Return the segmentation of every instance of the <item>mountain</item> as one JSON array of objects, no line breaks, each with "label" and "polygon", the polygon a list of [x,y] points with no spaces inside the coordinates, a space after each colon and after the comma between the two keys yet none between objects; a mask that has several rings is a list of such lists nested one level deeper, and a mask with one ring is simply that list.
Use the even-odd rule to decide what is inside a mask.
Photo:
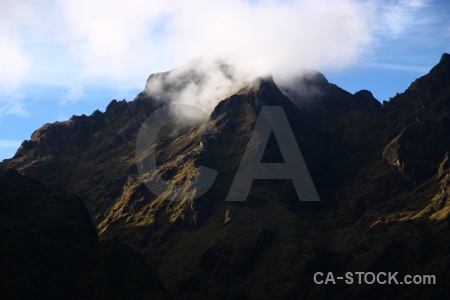
[{"label": "mountain", "polygon": [[25,177],[13,170],[0,171],[0,236],[2,243],[0,250],[0,294],[2,299],[77,299],[96,298],[121,299],[126,298],[171,299],[161,283],[140,254],[123,245],[98,241],[98,237],[87,210],[79,198],[61,191],[52,190],[40,182]]},{"label": "mountain", "polygon": [[[450,239],[448,235],[450,217],[448,152],[450,147],[450,54],[443,54],[441,60],[429,73],[418,79],[404,92],[381,105],[367,89],[351,94],[331,83],[319,72],[311,72],[279,87],[270,76],[237,85],[216,106],[206,119],[191,121],[181,118],[168,120],[151,144],[136,156],[141,128],[147,117],[165,112],[173,94],[189,85],[190,79],[201,85],[202,77],[188,72],[176,85],[168,72],[150,76],[145,90],[130,102],[113,100],[104,112],[96,111],[90,116],[73,116],[70,120],[45,125],[33,133],[30,140],[24,141],[14,157],[1,163],[0,170],[12,169],[46,184],[49,188],[63,190],[77,196],[86,206],[98,233],[100,243],[125,245],[141,254],[171,295],[177,299],[200,299],[343,298],[444,298],[450,294],[449,285]],[[282,107],[321,200],[317,202],[303,202],[290,179],[255,179],[245,202],[226,201],[246,149],[258,149],[260,142],[255,142],[253,132],[263,107]],[[399,272],[399,276],[428,274],[437,276],[436,285],[329,284],[320,286],[312,281],[316,272],[334,272],[336,276],[359,271],[370,272]],[[270,134],[261,161],[265,163],[283,163],[285,159],[278,135]],[[200,166],[218,171],[211,187],[199,197],[194,197],[200,188],[188,184],[198,180]],[[162,196],[152,192],[146,186],[163,180],[179,186],[166,190]],[[150,161],[154,152],[157,169],[137,167]],[[156,77],[161,82],[153,95],[151,83]],[[231,78],[231,69],[221,66],[226,78]],[[169,201],[164,198],[175,198],[180,201]]]}]

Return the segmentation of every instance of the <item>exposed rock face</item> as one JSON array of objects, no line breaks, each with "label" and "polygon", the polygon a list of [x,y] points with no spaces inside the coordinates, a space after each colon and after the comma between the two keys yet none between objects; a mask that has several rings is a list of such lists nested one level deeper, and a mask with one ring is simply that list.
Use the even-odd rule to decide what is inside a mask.
[{"label": "exposed rock face", "polygon": [[[148,190],[137,173],[134,152],[138,130],[147,116],[164,104],[164,92],[172,93],[177,87],[164,82],[157,97],[142,92],[131,102],[113,100],[104,113],[97,111],[90,116],[72,117],[69,121],[45,125],[24,142],[12,160],[3,161],[0,168],[13,168],[50,186],[64,189],[81,197],[89,211],[102,241],[124,243],[143,254],[171,294],[180,299],[258,299],[283,297],[287,299],[352,297],[357,298],[416,297],[423,298],[444,297],[450,295],[448,270],[450,242],[448,234],[450,206],[448,151],[450,147],[450,55],[444,54],[439,63],[426,75],[418,79],[404,92],[382,105],[366,90],[351,94],[332,84],[321,73],[312,73],[279,90],[272,78],[260,78],[242,87],[217,105],[208,119],[195,124],[172,124],[162,131],[155,145],[159,173],[164,179],[176,184],[195,181],[199,165],[218,170],[217,178],[209,191],[195,199],[186,194],[179,202],[165,201]],[[318,203],[301,203],[290,180],[255,180],[246,202],[225,202],[226,197],[262,106],[283,106],[322,201]],[[332,271],[339,277],[348,272],[398,272],[402,275],[435,274],[438,285],[353,285],[319,286],[312,281],[316,271],[325,272]],[[282,162],[276,139],[272,135],[262,159],[266,162]],[[201,82],[201,76],[186,76],[184,86],[191,80]],[[168,72],[148,78],[166,78]],[[204,134],[204,130],[215,126],[216,131]],[[154,178],[154,169],[145,178]]]}]

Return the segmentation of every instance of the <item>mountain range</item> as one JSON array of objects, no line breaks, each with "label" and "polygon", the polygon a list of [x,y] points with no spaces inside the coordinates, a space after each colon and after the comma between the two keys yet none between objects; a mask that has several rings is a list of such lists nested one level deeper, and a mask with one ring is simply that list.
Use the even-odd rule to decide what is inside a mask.
[{"label": "mountain range", "polygon": [[[272,77],[261,77],[242,84],[217,104],[207,118],[193,122],[183,119],[168,123],[159,133],[153,146],[158,168],[141,175],[136,165],[136,142],[139,131],[148,116],[171,103],[169,95],[193,81],[201,85],[202,78],[193,69],[175,84],[167,80],[171,72],[152,74],[146,84],[157,78],[163,83],[157,94],[145,89],[131,102],[113,100],[103,112],[97,110],[90,115],[74,116],[67,121],[45,124],[24,141],[14,156],[0,163],[0,233],[2,237],[0,294],[7,298],[204,299],[338,299],[345,297],[364,299],[414,298],[418,299],[447,298],[450,294],[450,126],[450,55],[445,53],[429,73],[417,79],[403,92],[380,104],[367,89],[352,94],[329,82],[320,72],[310,72],[287,84],[277,84]],[[245,201],[231,202],[226,199],[262,108],[267,106],[282,107],[285,113],[321,201],[309,202],[300,199],[290,179],[255,179]],[[398,272],[403,275],[431,274],[436,276],[436,285],[316,284],[313,279],[316,272],[332,272],[338,276],[351,272]],[[164,196],[154,194],[145,185],[157,175],[174,185],[196,181],[200,165],[218,171],[210,190],[195,198],[190,190],[168,190]],[[261,162],[284,162],[275,135],[271,134]],[[230,78],[229,68],[223,67],[224,74]],[[179,201],[164,200],[171,196],[177,196]],[[216,130],[204,134],[209,127]]]}]

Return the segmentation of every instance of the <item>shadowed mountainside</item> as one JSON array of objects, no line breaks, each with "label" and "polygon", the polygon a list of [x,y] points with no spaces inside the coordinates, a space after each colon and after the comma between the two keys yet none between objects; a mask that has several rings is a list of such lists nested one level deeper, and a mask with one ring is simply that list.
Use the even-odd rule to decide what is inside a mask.
[{"label": "shadowed mountainside", "polygon": [[141,255],[125,246],[113,243],[98,242],[97,235],[87,210],[78,198],[59,191],[50,190],[44,184],[27,178],[12,170],[0,172],[0,238],[2,242],[0,249],[0,295],[2,299],[125,299],[170,299],[161,282],[150,269]]}]

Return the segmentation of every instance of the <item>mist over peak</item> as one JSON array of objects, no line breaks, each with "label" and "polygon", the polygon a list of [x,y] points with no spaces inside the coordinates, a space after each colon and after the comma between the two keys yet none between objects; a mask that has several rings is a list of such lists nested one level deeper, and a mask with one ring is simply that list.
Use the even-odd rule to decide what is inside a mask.
[{"label": "mist over peak", "polygon": [[[323,95],[331,88],[336,86],[329,83],[323,74],[315,70],[298,68],[297,72],[293,74],[288,71],[283,74],[278,72],[278,76],[274,76],[269,72],[260,72],[256,70],[246,69],[246,66],[234,65],[221,60],[205,57],[190,60],[187,64],[169,71],[151,74],[146,81],[144,92],[147,96],[170,105],[179,104],[191,105],[203,109],[207,114],[211,113],[220,101],[235,94],[247,94],[260,89],[262,84],[270,84],[274,85],[296,102],[297,105],[306,104]],[[178,112],[174,108],[174,112],[183,115],[183,112]]]},{"label": "mist over peak", "polygon": [[159,101],[163,101],[172,104],[186,104],[198,107],[209,113],[213,110],[216,104],[221,100],[235,93],[248,81],[246,76],[242,73],[238,71],[232,66],[222,61],[209,59],[193,59],[185,65],[169,71],[150,75],[146,83],[144,92],[149,96]]}]

